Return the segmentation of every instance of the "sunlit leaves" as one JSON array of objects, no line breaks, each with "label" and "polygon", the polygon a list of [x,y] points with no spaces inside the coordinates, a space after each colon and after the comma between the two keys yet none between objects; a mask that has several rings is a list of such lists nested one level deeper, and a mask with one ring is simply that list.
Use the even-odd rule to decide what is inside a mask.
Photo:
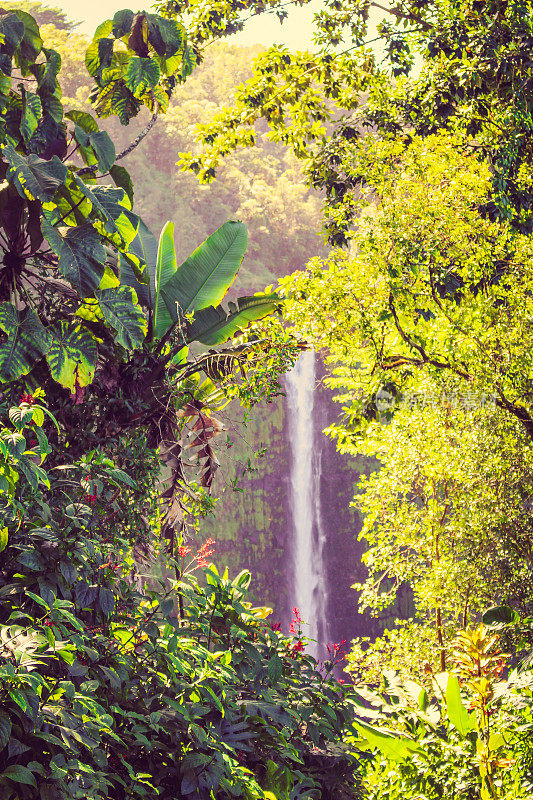
[{"label": "sunlit leaves", "polygon": [[129,59],[126,75],[126,84],[135,97],[141,98],[146,92],[154,88],[158,83],[160,76],[160,72],[158,64],[150,58],[141,58],[135,56]]},{"label": "sunlit leaves", "polygon": [[211,306],[200,310],[195,313],[192,323],[188,324],[186,330],[187,341],[199,341],[204,344],[212,346],[220,344],[226,341],[253,322],[261,319],[274,312],[279,304],[279,298],[274,294],[259,294],[249,297],[239,298],[236,303],[230,302],[227,311],[220,306],[215,308]]},{"label": "sunlit leaves", "polygon": [[95,339],[89,332],[78,325],[73,327],[62,321],[59,325],[49,329],[51,340],[51,345],[46,357],[49,365],[51,374],[55,381],[75,393],[76,387],[84,387],[91,383],[94,376],[97,358],[97,347]]},{"label": "sunlit leaves", "polygon": [[50,344],[49,336],[35,312],[28,308],[20,311],[10,303],[5,302],[0,305],[0,328],[6,334],[0,342],[0,380],[4,382],[15,380],[21,376],[28,374],[36,362],[48,351]]},{"label": "sunlit leaves", "polygon": [[67,167],[55,156],[49,161],[42,159],[32,153],[27,157],[20,154],[9,144],[3,147],[3,154],[9,164],[8,177],[15,185],[21,197],[31,200],[39,199],[43,202],[50,201],[59,187],[65,183],[67,176]]},{"label": "sunlit leaves", "polygon": [[160,235],[157,253],[157,258],[154,277],[155,299],[153,313],[153,324],[155,336],[160,336],[167,331],[175,317],[169,310],[163,292],[164,288],[175,274],[177,269],[177,264],[174,240],[174,224],[168,221],[162,230]]},{"label": "sunlit leaves", "polygon": [[185,314],[192,310],[204,308],[209,305],[217,305],[222,299],[235,278],[245,253],[247,245],[247,228],[242,222],[230,221],[223,225],[212,234],[179,267],[175,273],[163,286],[161,291],[172,320],[178,321],[178,313]]},{"label": "sunlit leaves", "polygon": [[[175,20],[140,12],[134,15],[128,10],[117,12],[115,17],[100,26],[87,50],[85,63],[89,72],[95,79],[97,86],[91,97],[100,116],[117,115],[123,124],[127,124],[132,116],[137,114],[143,103],[152,111],[167,109],[171,83],[161,84],[161,74],[167,78],[181,69],[184,78],[192,70],[193,59],[186,43],[185,28]],[[117,40],[121,45],[115,47]],[[186,58],[182,67],[184,54]]]}]

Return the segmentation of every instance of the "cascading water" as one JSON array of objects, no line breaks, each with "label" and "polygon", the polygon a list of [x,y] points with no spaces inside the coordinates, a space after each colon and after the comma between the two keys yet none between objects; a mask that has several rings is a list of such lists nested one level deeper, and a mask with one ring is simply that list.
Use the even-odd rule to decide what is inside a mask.
[{"label": "cascading water", "polygon": [[317,445],[314,420],[315,374],[315,351],[306,351],[300,357],[294,368],[287,376],[287,393],[291,456],[291,502],[294,605],[298,607],[305,624],[304,634],[317,643],[311,643],[307,649],[313,656],[322,658],[324,645],[327,640],[326,589],[325,566],[323,562],[325,538],[320,499],[320,470],[321,464],[320,449]]}]

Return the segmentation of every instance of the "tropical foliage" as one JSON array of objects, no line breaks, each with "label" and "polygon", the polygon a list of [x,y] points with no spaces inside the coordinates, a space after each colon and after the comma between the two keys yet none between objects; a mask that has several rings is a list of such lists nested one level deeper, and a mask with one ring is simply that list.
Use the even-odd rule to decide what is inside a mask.
[{"label": "tropical foliage", "polygon": [[[326,259],[313,259],[305,271],[282,281],[286,312],[300,338],[322,349],[330,366],[329,381],[343,407],[343,419],[329,428],[343,453],[377,455],[382,469],[358,486],[354,504],[363,511],[368,579],[359,584],[359,604],[380,616],[406,592],[412,594],[413,617],[375,642],[358,642],[349,661],[357,680],[381,685],[387,665],[431,688],[438,673],[454,669],[456,631],[477,622],[483,607],[504,601],[529,614],[531,562],[530,450],[531,446],[530,290],[531,202],[530,167],[531,100],[529,4],[458,3],[392,4],[326,2],[316,18],[318,52],[290,53],[280,46],[257,58],[253,77],[236,91],[235,102],[198,130],[199,149],[182,155],[180,164],[210,182],[227,151],[254,144],[254,124],[264,118],[273,139],[287,143],[305,164],[310,184],[325,190],[324,231],[333,248]],[[490,735],[459,730],[457,718],[451,724],[475,749],[461,762],[467,775],[471,756],[481,770],[470,784],[449,765],[435,784],[432,779],[448,758],[430,749],[429,771],[404,749],[399,770],[377,766],[374,796],[527,797],[530,778],[520,782],[503,755],[500,775],[488,756]],[[376,20],[380,47],[373,51],[364,45]],[[516,741],[516,763],[527,758]],[[513,650],[527,645],[514,639]]]},{"label": "tropical foliage", "polygon": [[[254,607],[246,595],[251,575],[245,572],[232,581],[206,563],[212,550],[204,545],[195,553],[183,545],[179,552],[184,576],[155,583],[150,591],[131,578],[141,550],[158,539],[156,454],[141,442],[116,447],[117,463],[99,450],[49,470],[45,467],[55,444],[45,433],[49,420],[54,437],[58,432],[44,404],[27,395],[7,413],[5,403],[1,443],[3,508],[1,533],[0,704],[0,796],[4,798],[76,798],[219,797],[266,798],[355,796],[357,760],[338,744],[353,717],[353,705],[336,706],[346,690],[329,674],[318,673],[316,662],[302,653],[303,639],[284,636],[265,620],[270,610]],[[121,469],[125,459],[136,466],[134,476]],[[200,566],[208,582],[202,587],[195,577]]]},{"label": "tropical foliage", "polygon": [[[181,155],[179,164],[211,182],[223,157],[260,137],[268,157],[262,118],[273,141],[287,145],[304,164],[310,185],[325,190],[324,227],[332,251],[280,282],[279,290],[225,300],[247,249],[247,231],[242,221],[218,219],[188,257],[176,251],[173,222],[164,222],[158,241],[140,215],[131,175],[118,162],[139,148],[161,114],[169,113],[168,131],[181,127],[188,113],[169,106],[211,42],[242,28],[245,14],[286,13],[285,4],[250,0],[171,1],[151,13],[122,10],[99,27],[84,56],[92,90],[78,105],[80,58],[69,65],[69,98],[61,95],[61,54],[44,40],[32,15],[18,6],[0,12],[1,181],[0,188],[0,379],[2,383],[0,573],[0,797],[10,800],[69,798],[327,799],[526,800],[533,790],[531,633],[533,396],[531,386],[531,3],[399,2],[387,10],[378,4],[328,0],[316,17],[318,52],[291,54],[282,46],[258,53],[252,77],[235,91],[234,104],[199,128],[200,151]],[[190,533],[213,504],[210,492],[218,462],[213,445],[224,426],[216,414],[233,398],[249,406],[280,392],[278,378],[308,345],[322,350],[344,415],[330,430],[343,453],[379,459],[380,470],[359,482],[354,502],[363,514],[368,577],[357,586],[360,605],[381,619],[407,594],[412,615],[376,641],[355,642],[347,660],[348,684],[334,678],[343,648],[334,644],[324,665],[308,656],[297,608],[288,638],[248,596],[249,572],[232,580],[209,563],[214,541],[195,547]],[[152,116],[121,151],[96,119],[114,117],[124,126],[144,110]],[[386,15],[377,28],[383,60],[365,46],[370,6]],[[264,184],[250,187],[249,215],[261,206],[278,209]],[[60,29],[45,32],[67,47],[69,24],[53,9],[45,19]],[[289,333],[271,316],[283,303]],[[286,191],[304,208],[307,192]],[[287,188],[271,164],[263,171]]]}]

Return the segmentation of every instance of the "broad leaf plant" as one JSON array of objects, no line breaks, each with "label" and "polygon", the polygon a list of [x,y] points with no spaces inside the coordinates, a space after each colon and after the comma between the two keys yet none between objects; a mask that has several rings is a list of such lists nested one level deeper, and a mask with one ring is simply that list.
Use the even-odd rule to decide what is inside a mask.
[{"label": "broad leaf plant", "polygon": [[[186,484],[181,457],[180,432],[185,423],[200,424],[195,439],[203,488],[210,487],[216,464],[209,442],[216,431],[205,402],[198,398],[198,386],[212,398],[218,395],[212,377],[221,377],[221,354],[201,352],[223,343],[276,308],[277,298],[271,293],[242,298],[225,308],[220,304],[235,277],[246,250],[247,234],[243,223],[230,221],[209,237],[182,265],[177,264],[171,223],[165,227],[158,242],[133,209],[133,185],[127,170],[117,163],[132,150],[167,107],[174,87],[191,73],[196,59],[181,23],[155,14],[122,10],[100,25],[86,52],[86,66],[95,83],[90,96],[97,116],[78,109],[64,110],[58,78],[61,55],[44,46],[34,17],[19,9],[0,12],[0,243],[3,253],[0,275],[0,382],[28,389],[42,385],[57,400],[71,426],[89,427],[82,424],[111,395],[117,401],[106,407],[104,436],[116,436],[126,430],[145,425],[151,446],[162,447],[164,458],[171,465],[166,528],[182,524],[178,488]],[[148,126],[124,152],[117,154],[110,136],[98,125],[98,118],[116,115],[125,126],[145,105],[153,114]],[[249,344],[225,352],[222,375],[251,362]],[[100,434],[85,433],[75,443],[78,455],[98,444]],[[194,355],[188,355],[192,343],[198,343]]]}]

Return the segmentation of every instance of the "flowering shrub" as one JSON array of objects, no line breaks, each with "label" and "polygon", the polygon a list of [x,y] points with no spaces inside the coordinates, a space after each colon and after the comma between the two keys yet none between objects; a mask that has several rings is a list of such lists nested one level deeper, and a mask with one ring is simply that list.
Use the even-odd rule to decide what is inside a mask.
[{"label": "flowering shrub", "polygon": [[[40,404],[25,400],[11,410],[0,437],[0,470],[4,483],[0,543],[0,800],[43,800],[84,798],[114,800],[149,798],[202,800],[318,798],[358,798],[358,759],[339,746],[354,717],[350,691],[329,675],[320,672],[314,659],[304,653],[299,614],[295,614],[296,640],[266,622],[264,609],[255,609],[246,597],[251,574],[244,572],[232,581],[206,562],[213,552],[213,540],[205,541],[179,578],[144,589],[132,569],[134,552],[147,538],[139,523],[141,516],[157,527],[156,491],[151,489],[155,467],[147,455],[134,480],[104,453],[96,451],[54,470],[51,439],[63,435]],[[193,551],[183,544],[179,554],[182,561]],[[206,576],[205,588],[196,578],[201,568]],[[29,431],[39,444],[28,450]],[[178,592],[183,604],[183,617],[179,616]]]}]

